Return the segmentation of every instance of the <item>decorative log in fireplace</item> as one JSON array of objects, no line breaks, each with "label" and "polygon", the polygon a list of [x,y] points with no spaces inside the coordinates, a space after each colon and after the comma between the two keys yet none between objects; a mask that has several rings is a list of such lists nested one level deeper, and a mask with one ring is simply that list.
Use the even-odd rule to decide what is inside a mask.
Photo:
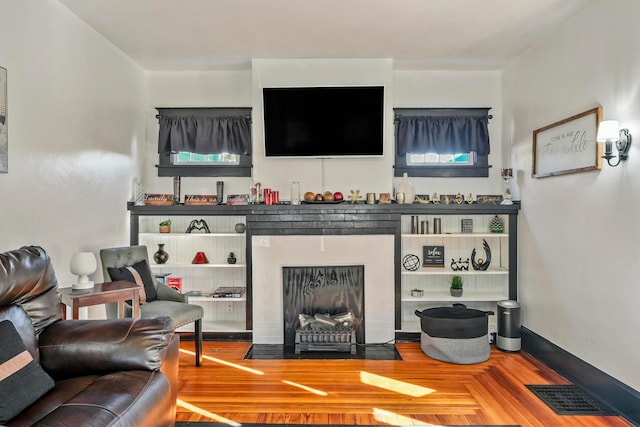
[{"label": "decorative log in fireplace", "polygon": [[295,354],[299,354],[302,351],[326,351],[349,352],[356,355],[356,339],[352,313],[348,312],[331,316],[327,314],[317,313],[312,316],[305,314],[299,314],[300,327],[296,330],[295,339]]}]

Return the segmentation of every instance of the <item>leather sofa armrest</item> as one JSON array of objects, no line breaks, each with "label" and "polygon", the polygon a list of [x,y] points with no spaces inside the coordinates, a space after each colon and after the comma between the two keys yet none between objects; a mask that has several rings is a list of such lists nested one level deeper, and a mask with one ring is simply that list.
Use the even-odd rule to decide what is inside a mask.
[{"label": "leather sofa armrest", "polygon": [[54,378],[59,379],[83,375],[101,374],[123,370],[157,370],[161,368],[167,347],[176,332],[173,321],[167,316],[147,319],[75,320],[61,320],[47,327],[39,337],[40,362],[44,369]]},{"label": "leather sofa armrest", "polygon": [[172,301],[186,303],[187,299],[186,296],[182,294],[171,288],[165,284],[158,282],[156,289],[157,291],[157,297],[159,300]]}]

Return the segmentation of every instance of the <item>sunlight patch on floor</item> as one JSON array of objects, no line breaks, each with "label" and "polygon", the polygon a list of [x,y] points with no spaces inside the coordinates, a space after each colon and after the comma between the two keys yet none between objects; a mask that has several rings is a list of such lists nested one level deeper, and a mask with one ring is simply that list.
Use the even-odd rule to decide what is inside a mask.
[{"label": "sunlight patch on floor", "polygon": [[212,421],[227,424],[233,427],[241,427],[242,424],[225,418],[202,409],[196,406],[184,401],[180,399],[177,399],[177,405],[180,407],[190,411],[197,414],[210,418]]},{"label": "sunlight patch on floor", "polygon": [[373,414],[375,419],[386,424],[394,426],[423,426],[440,427],[444,427],[439,424],[432,424],[417,420],[391,412],[377,408],[373,408]]},{"label": "sunlight patch on floor", "polygon": [[[202,357],[207,360],[227,366],[241,370],[254,374],[259,375],[264,375],[264,371],[257,370],[240,365],[220,359],[209,356],[203,355]],[[180,352],[195,356],[194,352],[188,350],[180,349]]]},{"label": "sunlight patch on floor", "polygon": [[288,385],[290,385],[294,387],[300,388],[309,392],[315,394],[322,396],[326,396],[328,395],[326,392],[315,389],[301,384],[286,380],[282,380],[282,382]]},{"label": "sunlight patch on floor", "polygon": [[436,390],[420,386],[378,375],[363,371],[360,371],[360,379],[362,383],[376,387],[385,389],[390,391],[407,395],[414,397],[421,397],[435,392]]}]

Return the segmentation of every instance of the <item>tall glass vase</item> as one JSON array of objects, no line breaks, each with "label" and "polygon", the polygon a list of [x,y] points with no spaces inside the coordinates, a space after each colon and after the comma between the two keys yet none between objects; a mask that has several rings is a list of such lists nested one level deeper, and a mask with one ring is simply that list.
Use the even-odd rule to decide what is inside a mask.
[{"label": "tall glass vase", "polygon": [[396,188],[396,196],[399,192],[404,194],[404,204],[413,204],[415,197],[415,191],[412,184],[408,179],[408,174],[404,173],[402,179]]},{"label": "tall glass vase", "polygon": [[506,177],[506,176],[502,179],[504,179],[503,195],[503,199],[501,203],[503,205],[511,205],[513,204],[512,200],[512,196],[510,186],[510,181],[511,177]]}]

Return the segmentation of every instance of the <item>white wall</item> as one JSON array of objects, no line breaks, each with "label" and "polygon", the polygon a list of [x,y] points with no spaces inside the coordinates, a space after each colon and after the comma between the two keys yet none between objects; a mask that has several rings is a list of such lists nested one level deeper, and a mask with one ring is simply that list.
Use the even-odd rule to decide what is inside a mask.
[{"label": "white wall", "polygon": [[522,210],[519,222],[519,296],[523,306],[523,323],[526,327],[630,386],[640,391],[640,342],[637,338],[640,321],[640,297],[638,251],[640,236],[638,217],[640,213],[640,145],[636,137],[628,161],[615,168],[604,165],[600,171],[537,179],[531,178],[532,162],[532,131],[546,125],[602,104],[604,119],[616,119],[634,135],[640,136],[640,28],[636,22],[640,12],[640,3],[636,0],[594,0],[562,27],[537,46],[524,53],[510,64],[504,75],[505,140],[513,142],[512,163],[517,172],[517,191],[522,197]]},{"label": "white wall", "polygon": [[[447,193],[500,194],[503,188],[499,177],[503,156],[501,126],[502,122],[501,75],[500,71],[396,71],[390,59],[317,59],[295,60],[255,59],[251,71],[175,72],[149,72],[149,93],[146,113],[147,127],[146,153],[148,160],[142,179],[148,192],[172,193],[172,178],[158,178],[156,169],[158,124],[155,107],[252,107],[253,120],[254,180],[268,187],[281,190],[281,199],[289,199],[289,181],[296,180],[301,181],[301,191],[321,192],[327,190],[349,193],[351,189],[359,189],[361,194],[368,192],[392,192],[400,178],[393,179],[393,107],[491,107],[492,120],[489,125],[491,142],[490,177],[477,179],[411,178],[418,193]],[[261,92],[263,87],[296,85],[384,85],[386,90],[385,111],[385,156],[381,158],[309,160],[297,159],[265,159],[263,145]],[[182,194],[215,194],[215,178],[182,178]],[[226,194],[248,193],[251,183],[251,178],[224,178]]]},{"label": "white wall", "polygon": [[[137,167],[139,145],[144,141],[144,108],[145,80],[144,71],[55,0],[3,0],[0,16],[0,65],[8,70],[8,98],[9,174],[0,174],[0,252],[31,244],[42,245],[51,256],[61,286],[69,286],[74,278],[68,270],[71,255],[79,250],[98,252],[100,248],[128,243],[128,217],[125,205],[130,195],[130,183]],[[103,275],[99,272],[92,277],[100,281]]]}]

